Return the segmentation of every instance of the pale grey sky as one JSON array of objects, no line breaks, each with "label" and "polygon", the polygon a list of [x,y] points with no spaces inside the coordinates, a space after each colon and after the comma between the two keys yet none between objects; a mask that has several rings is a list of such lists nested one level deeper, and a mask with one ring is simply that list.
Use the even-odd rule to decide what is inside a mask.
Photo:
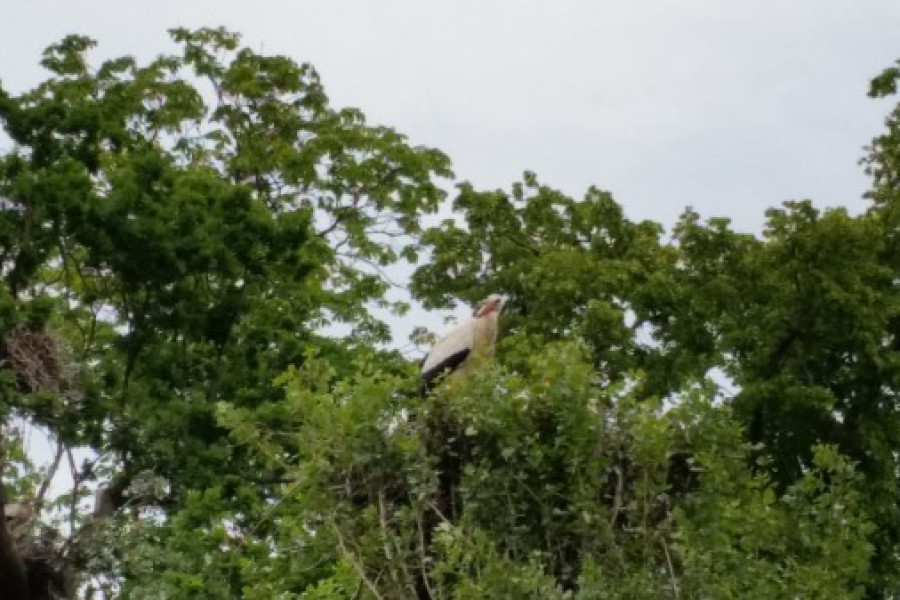
[{"label": "pale grey sky", "polygon": [[317,67],[335,104],[360,107],[372,120],[407,132],[413,143],[436,146],[451,155],[458,176],[482,187],[506,186],[525,169],[535,170],[545,182],[578,195],[591,183],[612,191],[632,218],[654,218],[669,226],[689,203],[706,215],[731,215],[740,229],[759,229],[764,209],[785,199],[811,198],[821,205],[858,207],[867,182],[857,163],[863,147],[879,129],[888,105],[866,98],[867,80],[900,56],[900,2],[893,0],[679,0],[542,0],[412,0],[230,1],[35,0],[6,4],[0,26],[0,79],[12,90],[35,84],[43,76],[36,63],[42,48],[69,32],[85,33],[100,41],[98,57],[127,53],[146,58],[170,48],[166,29],[175,26],[223,25],[240,32],[251,47],[311,62]]}]

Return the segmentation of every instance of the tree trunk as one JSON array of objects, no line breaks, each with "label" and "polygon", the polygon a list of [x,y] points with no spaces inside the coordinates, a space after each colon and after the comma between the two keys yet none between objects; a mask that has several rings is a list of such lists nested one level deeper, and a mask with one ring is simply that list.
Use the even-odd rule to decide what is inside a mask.
[{"label": "tree trunk", "polygon": [[16,547],[15,542],[7,526],[7,521],[5,511],[5,505],[7,500],[6,487],[0,482],[0,600],[28,600],[30,596],[26,566]]}]

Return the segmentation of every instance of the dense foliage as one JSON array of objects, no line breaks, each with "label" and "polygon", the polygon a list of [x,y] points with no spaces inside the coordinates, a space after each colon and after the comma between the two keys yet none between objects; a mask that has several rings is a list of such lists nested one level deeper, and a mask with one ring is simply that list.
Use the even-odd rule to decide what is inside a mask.
[{"label": "dense foliage", "polygon": [[[358,110],[332,108],[312,66],[249,51],[227,30],[172,31],[181,52],[142,64],[125,57],[90,66],[91,40],[71,35],[44,52],[48,80],[19,96],[0,87],[0,120],[11,143],[0,157],[0,409],[2,413],[0,505],[0,600],[59,598],[432,598],[884,598],[900,594],[900,409],[896,400],[900,382],[900,105],[863,161],[872,177],[871,208],[860,216],[798,200],[770,210],[762,236],[736,232],[728,221],[686,211],[668,239],[659,223],[630,221],[609,193],[593,188],[578,200],[542,184],[529,172],[506,192],[459,185],[452,218],[424,231],[419,223],[442,204],[450,161],[437,150],[414,146],[393,129],[369,125]],[[377,308],[405,314],[384,269],[413,262],[411,294],[432,309],[500,293],[509,295],[497,360],[420,398],[415,363],[386,347],[391,335]],[[896,66],[872,81],[871,96],[892,97],[900,79]],[[44,465],[26,445],[33,432],[47,432],[52,453]],[[73,484],[60,495],[48,481],[67,469]]]}]

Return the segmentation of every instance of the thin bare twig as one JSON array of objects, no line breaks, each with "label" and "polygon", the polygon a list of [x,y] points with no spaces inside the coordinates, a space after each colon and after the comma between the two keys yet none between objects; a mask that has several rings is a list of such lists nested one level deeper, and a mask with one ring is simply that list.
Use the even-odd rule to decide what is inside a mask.
[{"label": "thin bare twig", "polygon": [[434,502],[429,502],[428,504],[431,509],[435,512],[442,521],[446,522],[450,521],[447,516],[443,514],[443,513],[437,506]]},{"label": "thin bare twig", "polygon": [[388,526],[387,507],[385,502],[383,490],[379,489],[378,494],[379,522],[382,532],[382,547],[385,554],[385,565],[391,578],[397,586],[404,586],[403,582],[397,573],[393,563],[396,556],[391,547],[390,540],[390,535]]},{"label": "thin bare twig", "polygon": [[71,449],[65,445],[65,452],[71,475],[73,481],[70,505],[69,509],[69,530],[73,535],[76,531],[75,524],[77,516],[78,490],[81,484],[81,478],[76,465]]},{"label": "thin bare twig", "polygon": [[379,514],[379,521],[382,531],[384,537],[383,542],[383,547],[386,557],[389,561],[393,559],[393,554],[388,543],[387,509],[384,500],[384,495],[383,490],[379,489],[378,492]]},{"label": "thin bare twig", "polygon": [[610,527],[614,527],[623,504],[624,482],[624,475],[620,465],[616,465],[614,469],[617,477],[617,479],[614,500],[612,511],[612,516],[610,520]]},{"label": "thin bare twig", "polygon": [[337,256],[347,261],[346,266],[353,268],[357,268],[352,263],[360,263],[372,269],[374,273],[363,273],[370,275],[377,275],[381,277],[384,282],[393,287],[404,290],[408,290],[408,286],[397,282],[384,270],[384,268],[375,261],[366,257],[347,252],[337,252]]},{"label": "thin bare twig", "polygon": [[302,478],[294,481],[292,485],[288,488],[282,496],[275,501],[248,531],[245,535],[244,539],[250,538],[262,525],[280,506],[287,499],[298,489],[303,482]]},{"label": "thin bare twig", "polygon": [[356,572],[360,579],[366,586],[377,600],[384,600],[384,598],[378,590],[376,583],[370,580],[366,575],[364,567],[359,561],[355,554],[348,549],[340,532],[340,529],[333,516],[330,520],[340,548],[342,552]]},{"label": "thin bare twig", "polygon": [[395,558],[399,558],[399,567],[404,576],[402,581],[394,574],[391,568],[392,575],[400,587],[406,586],[415,598],[416,593],[414,579],[407,566],[403,550],[399,545],[391,534],[388,524],[388,515],[387,506],[383,489],[378,489],[379,519],[383,537],[383,543],[385,554],[389,562]]},{"label": "thin bare twig", "polygon": [[60,442],[57,449],[55,456],[46,476],[42,482],[40,487],[34,500],[34,513],[38,515],[43,505],[44,498],[53,479],[54,479],[60,465],[65,449],[64,443]]},{"label": "thin bare twig", "polygon": [[430,598],[439,598],[435,594],[429,582],[428,571],[424,526],[421,513],[419,513],[416,518],[419,537],[419,551],[422,577],[422,581]]},{"label": "thin bare twig", "polygon": [[660,538],[661,544],[663,548],[669,572],[673,591],[675,599],[679,598],[679,591],[671,557],[668,547],[664,538]]}]

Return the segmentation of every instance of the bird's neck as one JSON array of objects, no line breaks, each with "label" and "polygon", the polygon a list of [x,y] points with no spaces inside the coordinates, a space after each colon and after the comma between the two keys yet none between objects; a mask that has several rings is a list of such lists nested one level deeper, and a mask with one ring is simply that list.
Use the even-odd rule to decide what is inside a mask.
[{"label": "bird's neck", "polygon": [[477,318],[482,318],[492,314],[496,315],[496,305],[489,304],[481,308],[473,315]]},{"label": "bird's neck", "polygon": [[494,346],[496,342],[498,323],[498,313],[495,311],[489,311],[485,314],[478,317],[475,321],[475,347],[474,349],[476,354],[485,354],[489,356],[493,355]]}]

